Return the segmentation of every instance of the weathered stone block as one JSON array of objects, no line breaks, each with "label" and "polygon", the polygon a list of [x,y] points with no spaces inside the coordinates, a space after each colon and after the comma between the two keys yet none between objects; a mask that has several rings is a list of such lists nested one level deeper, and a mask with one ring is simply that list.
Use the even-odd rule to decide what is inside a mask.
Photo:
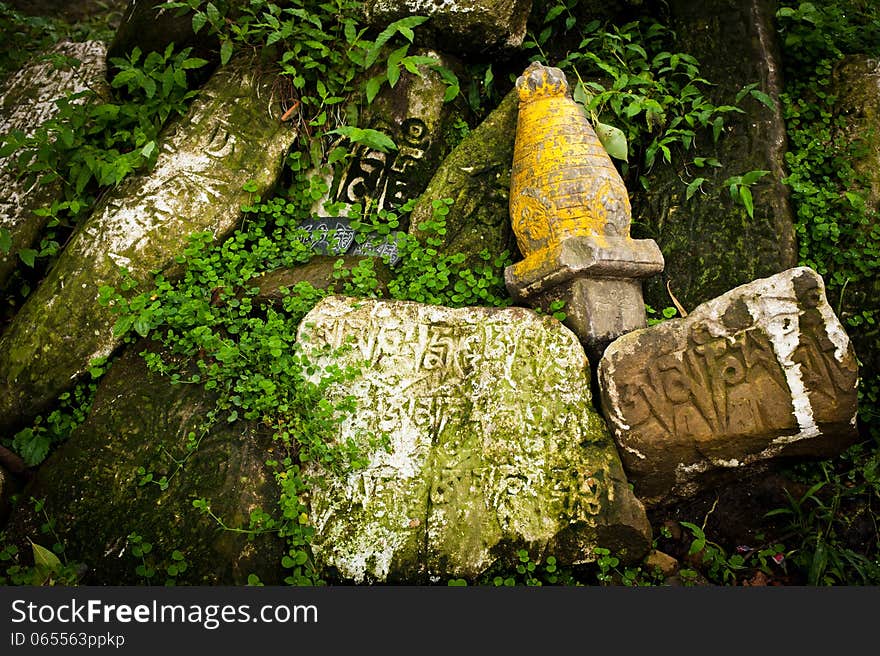
[{"label": "weathered stone block", "polygon": [[20,424],[42,411],[85,370],[92,359],[110,354],[121,341],[112,331],[116,318],[97,301],[102,285],[119,286],[123,279],[120,267],[125,267],[136,281],[151,282],[152,272],[170,269],[194,232],[210,231],[218,240],[231,232],[239,222],[242,207],[252,195],[241,187],[253,180],[256,193],[262,194],[274,185],[285,155],[295,137],[295,131],[279,120],[280,104],[271,104],[273,77],[260,70],[253,56],[241,55],[213,75],[185,117],[166,128],[160,140],[160,153],[153,171],[132,176],[110,191],[81,225],[40,287],[28,298],[0,340],[0,431]]},{"label": "weathered stone block", "polygon": [[410,16],[428,16],[431,20],[418,28],[419,39],[429,38],[431,42],[450,52],[465,54],[506,52],[521,46],[526,33],[527,22],[532,4],[531,0],[372,0],[365,4],[364,12],[368,22],[375,27],[382,29],[393,21]]},{"label": "weathered stone block", "polygon": [[[259,288],[253,300],[258,304],[264,301],[270,304],[280,304],[286,295],[282,290],[289,290],[300,283],[307,283],[318,290],[332,290],[336,293],[343,293],[346,284],[351,278],[351,270],[358,266],[362,261],[372,259],[378,285],[377,292],[386,295],[387,285],[391,278],[391,270],[382,261],[367,257],[348,255],[339,257],[315,255],[307,263],[294,267],[277,269],[263,274],[249,281],[248,286]],[[341,260],[343,264],[344,274],[340,276],[335,264]]]},{"label": "weathered stone block", "polygon": [[870,187],[868,202],[874,209],[880,209],[880,58],[863,55],[850,55],[839,61],[834,69],[832,81],[834,94],[838,96],[837,111],[845,120],[846,134],[851,142],[862,146],[862,156],[854,159],[854,167],[859,174],[864,175]]},{"label": "weathered stone block", "polygon": [[[648,190],[633,188],[634,236],[656,240],[666,260],[663,274],[644,282],[645,302],[658,309],[671,305],[667,285],[687,310],[752,280],[776,274],[797,264],[797,247],[788,187],[781,181],[787,176],[784,158],[788,146],[779,97],[782,91],[781,64],[774,24],[775,0],[670,0],[669,4],[669,24],[676,34],[675,50],[693,55],[700,63],[700,76],[712,83],[704,96],[716,106],[735,105],[737,95],[745,85],[753,83],[772,100],[772,109],[748,95],[738,104],[746,113],[725,113],[723,134],[715,142],[710,130],[698,130],[693,151],[718,160],[722,166],[695,170],[686,156],[671,165],[657,163],[648,175]],[[733,201],[724,180],[754,170],[770,171],[750,188],[754,198],[754,217],[750,217],[743,204]],[[686,183],[699,175],[708,178],[701,191],[686,199]]]},{"label": "weathered stone block", "polygon": [[[139,352],[158,348],[143,341],[117,359],[101,381],[88,419],[44,462],[21,495],[45,500],[46,511],[55,520],[55,532],[65,546],[65,557],[88,566],[87,585],[142,585],[145,580],[135,572],[140,562],[131,553],[130,533],[137,533],[154,546],[148,558],[156,564],[172,565],[172,551],[182,551],[189,567],[175,579],[182,585],[245,585],[252,573],[268,584],[281,584],[280,560],[284,553],[284,540],[271,533],[254,536],[221,530],[215,521],[192,506],[192,499],[206,498],[213,512],[231,527],[248,526],[252,510],[274,511],[280,495],[272,468],[265,463],[273,441],[265,428],[254,422],[219,423],[205,430],[205,415],[214,408],[215,399],[199,385],[173,385],[169,379],[150,373]],[[9,541],[29,550],[29,538],[41,544],[44,514],[34,512],[29,503],[17,505],[6,528]],[[167,490],[154,483],[142,484],[138,471],[141,466],[155,478],[168,477]],[[195,434],[199,446],[187,449],[189,433]],[[157,585],[165,581],[164,570],[159,571]]]},{"label": "weathered stone block", "polygon": [[445,234],[439,237],[444,241],[437,249],[444,254],[465,253],[469,265],[484,263],[479,255],[484,249],[494,255],[507,250],[513,254],[519,253],[509,220],[510,174],[517,120],[518,97],[515,91],[511,91],[488,117],[462,140],[439,167],[410,215],[409,234],[421,238],[438,235],[426,233],[422,226],[433,218],[433,200],[450,198],[454,201],[446,217]]},{"label": "weathered stone block", "polygon": [[608,347],[597,369],[604,408],[627,472],[640,499],[649,505],[695,493],[743,467],[785,457],[828,457],[837,454],[858,439],[856,427],[858,365],[850,340],[828,303],[821,276],[803,266],[742,286],[699,306],[685,318],[673,320],[620,337]]},{"label": "weathered stone block", "polygon": [[[106,80],[106,45],[98,41],[75,42],[62,41],[45,53],[50,58],[69,57],[79,61],[76,65],[55,66],[52,59],[36,58],[9,79],[0,97],[0,140],[17,130],[31,137],[43,123],[57,116],[58,108],[56,101],[75,94],[84,94],[72,100],[74,104],[84,102],[96,96],[82,93],[91,90],[106,94],[109,90]],[[49,219],[33,213],[63,195],[58,184],[41,185],[32,177],[19,177],[15,163],[17,156],[13,154],[0,160],[0,229],[7,230],[11,238],[11,248],[6,252],[0,251],[0,288],[4,285],[17,266],[19,250],[33,247]]]},{"label": "weathered stone block", "polygon": [[[368,458],[368,466],[341,477],[316,468],[310,470],[310,518],[317,532],[313,547],[316,559],[349,580],[425,583],[458,577],[473,579],[498,559],[511,556],[522,546],[538,557],[552,555],[564,563],[594,561],[593,549],[600,545],[637,560],[650,547],[650,529],[642,506],[629,489],[605,424],[590,404],[589,364],[575,336],[553,319],[522,308],[446,308],[406,302],[370,301],[333,296],[322,301],[302,321],[297,338],[319,369],[332,365],[360,364],[360,376],[330,391],[332,397],[356,396],[358,410],[340,426],[339,441],[353,440]],[[387,436],[388,448],[370,446],[370,439]]]},{"label": "weathered stone block", "polygon": [[[850,161],[860,180],[849,184],[852,191],[864,193],[868,210],[880,213],[880,58],[861,55],[850,55],[839,61],[834,68],[831,93],[838,98],[835,110],[842,123],[842,131],[852,154]],[[859,278],[849,277],[840,292],[838,311],[840,318],[845,322],[867,310],[880,311],[880,277],[869,272],[862,272]],[[854,330],[852,336],[865,378],[869,378],[880,370],[880,339],[876,331],[864,328]],[[879,213],[868,214],[869,220],[854,228],[862,234],[848,239],[863,240],[867,244],[874,242],[873,233],[878,230]]]}]

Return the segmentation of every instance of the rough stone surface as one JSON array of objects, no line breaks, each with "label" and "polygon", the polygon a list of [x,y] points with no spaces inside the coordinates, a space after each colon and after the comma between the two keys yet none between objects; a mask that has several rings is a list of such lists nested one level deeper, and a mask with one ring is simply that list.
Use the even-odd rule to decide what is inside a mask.
[{"label": "rough stone surface", "polygon": [[[202,57],[216,64],[219,60],[219,41],[215,35],[210,35],[208,29],[204,28],[196,35],[192,29],[192,12],[179,9],[169,9],[161,7],[165,0],[130,0],[124,12],[113,39],[108,48],[108,58],[118,57],[124,58],[137,46],[144,54],[154,51],[163,52],[169,44],[174,43],[177,50],[189,47],[193,49],[192,56]],[[193,71],[198,81],[204,81],[203,76],[210,72],[210,67],[206,67],[204,71]],[[244,0],[231,0],[228,4],[237,7],[244,4]]]},{"label": "rough stone surface", "polygon": [[880,59],[863,55],[851,55],[840,61],[835,67],[833,77],[833,92],[838,96],[837,111],[845,119],[847,132],[851,141],[864,146],[864,154],[853,161],[856,172],[866,176],[871,191],[868,201],[872,207],[880,209]]},{"label": "rough stone surface", "polygon": [[[841,60],[834,69],[831,92],[838,97],[836,109],[843,122],[843,135],[853,149],[852,165],[856,173],[864,177],[860,187],[867,192],[867,208],[880,213],[880,58],[861,55],[852,55]],[[859,280],[849,280],[839,300],[838,311],[841,319],[845,321],[850,317],[859,315],[866,309],[880,310],[880,276],[868,275]],[[875,330],[855,330],[853,334],[854,345],[866,377],[872,372],[880,372],[880,338]],[[872,241],[871,232],[878,230],[877,220],[880,215],[875,214],[874,219],[865,223],[861,228],[868,243]]]},{"label": "rough stone surface", "polygon": [[446,217],[446,233],[442,236],[443,244],[437,247],[440,253],[464,253],[470,265],[484,262],[478,255],[485,249],[493,256],[507,250],[513,255],[519,255],[509,218],[509,201],[510,173],[517,119],[517,94],[512,90],[486,119],[463,139],[441,164],[410,215],[409,234],[423,239],[427,234],[419,227],[433,218],[433,200],[450,198],[454,201]]},{"label": "rough stone surface", "polygon": [[850,340],[827,301],[822,277],[804,266],[741,286],[696,308],[688,316],[624,335],[609,346],[597,368],[603,407],[636,493],[648,505],[691,495],[721,479],[733,476],[744,466],[787,457],[828,457],[838,454],[859,438],[856,428],[858,366]]},{"label": "rough stone surface", "polygon": [[254,180],[257,194],[264,194],[274,183],[296,133],[279,119],[280,110],[271,99],[273,77],[260,71],[251,57],[242,57],[216,72],[200,93],[187,116],[166,129],[161,139],[161,151],[153,171],[130,177],[107,195],[75,234],[42,284],[21,308],[0,341],[0,430],[25,421],[37,414],[86,369],[92,359],[110,354],[120,341],[111,333],[115,318],[98,302],[99,288],[104,285],[118,286],[123,279],[119,269],[124,266],[135,280],[150,281],[152,271],[169,269],[193,232],[209,231],[219,240],[233,230],[240,218],[240,208],[252,196],[241,187]]},{"label": "rough stone surface", "polygon": [[[780,61],[773,22],[774,0],[673,0],[670,4],[671,26],[677,35],[676,50],[693,55],[700,63],[700,76],[714,83],[705,96],[716,105],[732,105],[744,84],[758,83],[758,88],[773,99],[774,110],[747,96],[740,104],[746,114],[725,114],[725,131],[716,145],[709,133],[699,133],[694,152],[720,160],[722,168],[683,170],[687,158],[682,157],[680,166],[655,166],[648,176],[649,191],[633,193],[633,236],[654,238],[665,257],[665,273],[644,282],[645,302],[658,309],[672,305],[666,284],[688,310],[741,284],[777,273],[798,264],[788,188],[781,182],[786,173],[784,163],[787,141],[778,97],[782,89]],[[755,170],[771,171],[750,188],[754,196],[754,218],[750,218],[742,204],[733,202],[723,180]],[[709,178],[702,191],[685,200],[685,183],[698,175]]]},{"label": "rough stone surface", "polygon": [[[62,56],[75,58],[81,64],[56,67],[51,61],[39,56],[9,78],[0,96],[0,139],[14,131],[21,131],[29,137],[45,122],[58,115],[56,101],[73,94],[80,94],[91,89],[100,94],[107,93],[105,56],[107,44],[97,41],[76,42],[62,41],[45,53],[47,57]],[[0,228],[9,231],[13,244],[7,253],[0,251],[0,288],[4,285],[17,266],[19,250],[33,247],[48,219],[37,215],[33,212],[62,195],[58,184],[40,185],[33,178],[18,178],[14,154],[0,160]],[[73,99],[74,104],[84,102],[96,95],[90,94]]]},{"label": "rough stone surface", "polygon": [[[310,517],[316,529],[315,558],[353,581],[428,583],[461,577],[472,580],[498,559],[510,557],[521,547],[542,558],[552,554],[563,564],[594,561],[593,548],[602,545],[637,561],[649,551],[651,535],[643,506],[631,493],[606,426],[590,404],[589,364],[575,336],[553,319],[522,308],[446,308],[407,302],[371,301],[332,296],[319,303],[301,322],[298,340],[319,367],[351,363],[362,365],[360,377],[329,392],[334,396],[355,395],[359,409],[342,424],[338,440],[354,440],[368,457],[368,466],[344,476],[311,469]],[[371,438],[387,436],[388,449],[368,445]],[[348,343],[351,350],[333,352]]]},{"label": "rough stone surface", "polygon": [[491,53],[506,53],[521,46],[525,36],[528,17],[532,6],[531,0],[371,0],[365,4],[364,11],[368,22],[375,27],[382,29],[393,21],[410,16],[428,16],[431,20],[420,26],[417,34],[420,39],[426,39],[449,52],[464,54]]},{"label": "rough stone surface", "polygon": [[[274,511],[279,495],[272,470],[265,464],[272,439],[253,424],[221,422],[205,434],[201,426],[215,402],[197,385],[172,385],[169,380],[150,373],[139,353],[152,345],[140,343],[118,358],[102,380],[89,417],[40,467],[35,478],[21,493],[26,497],[45,498],[45,509],[56,522],[56,530],[70,560],[85,563],[90,570],[84,583],[92,585],[143,585],[135,569],[140,562],[132,554],[128,534],[135,532],[154,545],[150,557],[155,565],[172,564],[171,552],[181,550],[189,566],[176,580],[191,585],[245,585],[249,574],[255,573],[267,584],[281,584],[280,560],[284,553],[284,541],[268,533],[249,541],[245,535],[222,530],[215,521],[192,506],[193,499],[206,498],[215,514],[231,527],[248,526],[251,510]],[[27,537],[38,541],[43,516],[34,514],[29,504],[17,506],[6,529],[10,540],[29,549]],[[168,489],[162,492],[157,484],[140,485],[139,466],[159,479],[162,475],[170,477]],[[187,455],[187,436],[192,431],[201,441],[178,472],[172,458],[183,460]],[[153,585],[165,582],[165,570],[161,568]]]}]

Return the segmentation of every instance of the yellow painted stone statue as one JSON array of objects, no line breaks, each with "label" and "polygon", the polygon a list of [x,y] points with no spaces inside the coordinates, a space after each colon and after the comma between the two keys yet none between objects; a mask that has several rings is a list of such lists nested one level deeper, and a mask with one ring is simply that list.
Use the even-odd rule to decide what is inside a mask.
[{"label": "yellow painted stone statue", "polygon": [[520,104],[511,180],[510,211],[513,229],[522,253],[527,257],[572,236],[591,236],[601,241],[608,235],[629,237],[631,210],[626,188],[622,179],[584,114],[570,96],[567,82],[560,69],[532,64],[517,83]]},{"label": "yellow painted stone statue", "polygon": [[664,265],[662,254],[653,240],[633,240],[630,236],[631,208],[625,184],[579,105],[573,100],[563,71],[535,62],[518,78],[519,111],[511,177],[510,210],[511,222],[523,258],[505,271],[506,285],[514,300],[546,310],[553,301],[565,300],[566,322],[594,357],[599,357],[607,344],[622,334],[646,325],[640,279],[661,272]]}]

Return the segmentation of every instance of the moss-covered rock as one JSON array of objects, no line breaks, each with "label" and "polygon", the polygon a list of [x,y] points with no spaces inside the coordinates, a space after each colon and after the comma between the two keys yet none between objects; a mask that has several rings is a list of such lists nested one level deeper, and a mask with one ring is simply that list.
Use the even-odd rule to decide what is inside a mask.
[{"label": "moss-covered rock", "polygon": [[532,4],[530,0],[370,0],[364,4],[364,12],[368,22],[374,27],[381,30],[394,21],[411,16],[427,16],[430,20],[417,31],[419,42],[441,47],[450,52],[470,54],[504,54],[522,45],[526,32],[526,26]]},{"label": "moss-covered rock", "polygon": [[299,283],[306,283],[319,290],[332,290],[337,293],[343,293],[346,283],[353,281],[352,269],[357,269],[367,261],[375,273],[378,286],[375,291],[383,295],[387,294],[387,285],[391,278],[391,269],[376,258],[348,255],[339,257],[315,255],[306,263],[295,267],[278,269],[263,274],[250,281],[249,286],[255,286],[259,290],[254,299],[256,303],[280,304],[287,293],[283,290],[289,290]]},{"label": "moss-covered rock", "polygon": [[[266,464],[272,438],[254,424],[222,422],[206,431],[203,427],[206,413],[214,407],[214,400],[198,385],[172,385],[169,380],[150,373],[138,352],[147,346],[143,343],[121,355],[102,380],[89,417],[40,467],[36,476],[22,492],[22,499],[44,499],[46,513],[56,522],[55,529],[69,561],[84,563],[90,569],[83,583],[99,585],[142,585],[146,580],[135,571],[141,560],[132,555],[132,532],[154,546],[146,562],[158,569],[153,584],[164,583],[174,550],[181,551],[189,567],[174,578],[180,583],[208,585],[244,585],[252,572],[268,583],[280,583],[284,542],[273,534],[264,534],[251,540],[244,534],[222,530],[215,521],[192,506],[194,499],[206,498],[213,512],[232,528],[247,527],[252,510],[274,511],[279,495],[274,476]],[[26,503],[18,504],[7,527],[8,537],[28,550],[28,537],[41,545],[44,538],[38,527],[47,519]],[[168,478],[167,490],[156,484],[163,475]],[[142,483],[149,473],[154,482]]]},{"label": "moss-covered rock", "polygon": [[[106,80],[107,71],[105,63],[106,45],[98,41],[75,42],[62,41],[32,61],[8,79],[0,95],[0,140],[18,130],[30,137],[44,123],[58,115],[57,101],[79,93],[71,102],[75,104],[85,102],[110,92]],[[32,176],[19,177],[18,157],[14,154],[0,159],[0,230],[7,231],[11,244],[8,250],[0,250],[0,289],[4,286],[19,263],[19,251],[33,247],[49,219],[34,212],[62,197],[61,184],[38,184]],[[67,64],[60,64],[61,58],[71,58]]]},{"label": "moss-covered rock", "polygon": [[328,394],[334,399],[354,395],[358,410],[340,425],[338,441],[353,441],[369,464],[343,476],[314,466],[310,470],[309,516],[317,534],[312,546],[317,561],[347,580],[416,583],[442,582],[459,576],[473,581],[496,561],[513,558],[520,547],[539,559],[554,555],[563,564],[595,561],[594,547],[603,546],[628,559],[639,560],[650,548],[651,532],[642,504],[632,495],[605,423],[590,405],[589,363],[575,335],[552,318],[521,308],[446,308],[409,302],[354,299],[331,295],[304,317],[298,332],[299,341],[318,369],[353,364],[362,368],[355,380],[336,384]]},{"label": "moss-covered rock", "polygon": [[[357,205],[362,209],[395,211],[422,193],[439,165],[450,149],[444,137],[453,118],[453,105],[445,101],[446,85],[441,75],[430,66],[420,65],[418,74],[403,69],[394,87],[385,86],[364,110],[360,123],[365,128],[380,131],[392,139],[396,148],[383,151],[368,142],[353,142],[346,138],[340,139],[335,146],[348,149],[349,154],[344,167],[332,173],[326,172],[328,194],[313,205],[314,216],[346,216],[352,206]],[[419,49],[412,54],[433,58],[437,64],[451,70],[460,69],[460,62],[452,57],[431,50]]]},{"label": "moss-covered rock", "polygon": [[[657,164],[646,177],[650,187],[646,192],[633,190],[633,236],[652,238],[658,243],[665,258],[665,272],[645,284],[645,301],[657,309],[671,305],[666,283],[687,310],[736,286],[795,266],[797,253],[787,188],[782,183],[787,142],[778,99],[781,88],[779,57],[775,41],[772,0],[757,0],[745,3],[738,0],[711,0],[697,3],[686,0],[670,1],[671,25],[677,36],[676,48],[695,57],[700,63],[700,75],[714,84],[707,96],[715,105],[733,105],[742,87],[753,82],[773,101],[773,110],[749,95],[740,103],[746,114],[726,114],[724,132],[716,145],[710,135],[700,134],[692,152],[721,161],[721,168],[695,169],[683,155],[678,165],[661,167]],[[733,201],[724,180],[755,170],[771,171],[750,188],[754,198],[754,218],[749,217],[744,205]],[[689,201],[685,199],[685,182],[699,175],[709,179]]]},{"label": "moss-covered rock", "polygon": [[471,263],[482,263],[479,253],[485,249],[494,256],[507,249],[512,255],[520,256],[511,226],[509,207],[510,178],[518,112],[518,98],[515,90],[507,94],[500,104],[483,122],[467,135],[442,163],[411,213],[409,233],[421,239],[433,232],[425,232],[423,224],[431,220],[434,212],[433,201],[449,197],[454,201],[446,217],[446,231],[439,252],[450,254],[460,252],[465,254]]},{"label": "moss-covered rock", "polygon": [[833,93],[838,99],[836,110],[844,120],[847,136],[861,156],[856,158],[853,163],[857,172],[865,177],[865,181],[870,187],[868,202],[875,209],[880,209],[880,58],[863,55],[851,55],[841,60],[835,67],[833,77]]},{"label": "moss-covered rock", "polygon": [[149,282],[154,271],[168,270],[185,247],[191,234],[208,231],[219,240],[232,231],[241,217],[241,207],[253,196],[241,187],[252,181],[254,193],[263,194],[274,185],[296,132],[279,120],[280,103],[272,103],[273,75],[260,70],[253,56],[242,55],[214,74],[184,118],[168,127],[161,137],[160,151],[154,170],[128,178],[101,200],[89,218],[81,225],[40,287],[30,296],[0,340],[0,430],[12,428],[42,411],[88,367],[90,360],[111,354],[121,339],[113,333],[114,316],[98,300],[101,286],[121,286],[124,267],[135,281]]},{"label": "moss-covered rock", "polygon": [[[841,121],[842,134],[852,153],[850,161],[858,179],[852,183],[851,190],[865,194],[868,220],[858,227],[857,240],[863,241],[866,255],[871,243],[876,245],[880,216],[880,60],[877,56],[852,55],[844,58],[835,66],[831,93],[837,97],[836,112]],[[864,273],[858,278],[850,278],[840,291],[839,310],[842,320],[858,317],[864,312],[880,313],[880,277]],[[867,378],[875,376],[880,370],[880,336],[876,330],[857,329],[852,332],[855,348]]]},{"label": "moss-covered rock", "polygon": [[[123,14],[107,53],[108,60],[115,57],[126,58],[137,46],[142,53],[163,52],[169,44],[174,44],[177,50],[192,48],[192,55],[206,59],[212,64],[202,70],[190,71],[197,82],[204,82],[211,69],[219,62],[219,39],[204,27],[197,35],[192,28],[192,12],[179,9],[170,9],[162,7],[164,0],[141,0],[140,2],[130,1]],[[244,4],[242,0],[233,0],[231,4],[235,7]]]}]

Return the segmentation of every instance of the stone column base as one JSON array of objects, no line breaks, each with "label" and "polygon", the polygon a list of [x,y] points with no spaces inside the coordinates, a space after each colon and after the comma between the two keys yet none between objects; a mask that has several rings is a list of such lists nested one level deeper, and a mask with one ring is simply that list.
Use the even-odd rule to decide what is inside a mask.
[{"label": "stone column base", "polygon": [[505,270],[505,284],[514,301],[550,313],[551,303],[564,300],[565,325],[576,334],[593,362],[597,362],[606,346],[620,335],[647,326],[643,299],[641,279],[662,272],[664,263],[662,254],[654,240],[635,240],[628,238],[580,236],[565,239],[556,246],[534,253]]}]

